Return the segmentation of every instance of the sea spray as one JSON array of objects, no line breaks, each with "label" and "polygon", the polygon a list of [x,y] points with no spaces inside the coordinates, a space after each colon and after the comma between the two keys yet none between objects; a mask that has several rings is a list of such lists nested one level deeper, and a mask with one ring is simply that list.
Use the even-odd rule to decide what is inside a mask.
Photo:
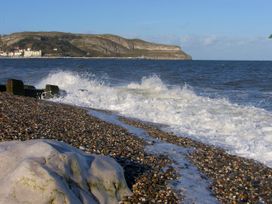
[{"label": "sea spray", "polygon": [[254,159],[272,167],[272,116],[271,112],[251,106],[245,106],[232,103],[224,98],[210,98],[206,96],[201,96],[195,93],[193,88],[189,86],[169,86],[165,83],[157,76],[143,77],[140,82],[130,82],[124,85],[114,86],[105,81],[97,80],[94,75],[79,74],[75,72],[65,71],[59,71],[50,74],[40,82],[37,86],[42,87],[46,84],[54,84],[67,91],[67,95],[54,100],[59,102],[77,105],[85,107],[110,110],[115,111],[123,115],[132,117],[151,122],[163,124],[167,126],[165,130],[175,132],[177,135],[190,137],[201,141],[205,143],[216,145],[224,148],[232,154]]}]

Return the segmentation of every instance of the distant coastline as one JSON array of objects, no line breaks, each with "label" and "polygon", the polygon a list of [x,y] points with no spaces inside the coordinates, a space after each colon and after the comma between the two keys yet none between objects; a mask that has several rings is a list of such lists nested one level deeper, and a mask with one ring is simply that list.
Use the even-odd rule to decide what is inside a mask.
[{"label": "distant coastline", "polygon": [[70,57],[73,58],[118,59],[141,59],[164,60],[190,60],[193,58],[183,51],[180,46],[154,43],[145,41],[140,39],[127,39],[120,36],[108,34],[99,35],[95,34],[78,34],[58,32],[22,32],[20,33],[12,33],[14,34],[0,36],[0,56],[5,57],[23,57],[64,58]]},{"label": "distant coastline", "polygon": [[193,60],[191,59],[187,59],[169,58],[152,58],[134,57],[76,57],[66,56],[68,57],[62,56],[51,56],[33,57],[22,57],[24,56],[18,57],[4,57],[0,56],[0,59],[35,59],[102,59],[100,60],[109,59],[126,60],[161,60],[180,61]]}]

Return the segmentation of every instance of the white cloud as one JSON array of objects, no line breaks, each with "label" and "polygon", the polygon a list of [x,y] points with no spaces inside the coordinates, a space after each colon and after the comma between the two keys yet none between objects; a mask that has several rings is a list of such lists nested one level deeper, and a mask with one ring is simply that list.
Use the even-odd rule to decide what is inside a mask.
[{"label": "white cloud", "polygon": [[217,37],[215,36],[207,36],[209,37],[205,37],[203,40],[203,45],[207,46],[214,45],[216,42],[217,44]]},{"label": "white cloud", "polygon": [[267,36],[259,37],[240,37],[218,36],[213,35],[209,36],[200,36],[193,35],[189,36],[180,36],[180,43],[185,51],[192,55],[193,59],[225,59],[232,60],[230,59],[237,60],[272,60],[272,40],[267,39]]},{"label": "white cloud", "polygon": [[176,35],[160,35],[155,37],[153,36],[137,36],[146,40],[161,43],[172,44],[181,46],[184,51],[191,55],[192,55],[193,59],[206,59],[239,60],[272,60],[272,40],[266,36],[254,37],[232,37],[228,36],[208,35],[184,35],[180,36]]}]

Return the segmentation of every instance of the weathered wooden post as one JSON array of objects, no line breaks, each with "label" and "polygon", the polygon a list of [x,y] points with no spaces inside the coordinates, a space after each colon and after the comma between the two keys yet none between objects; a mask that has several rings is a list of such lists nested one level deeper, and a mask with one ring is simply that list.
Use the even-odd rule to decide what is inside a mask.
[{"label": "weathered wooden post", "polygon": [[25,96],[30,97],[37,98],[37,92],[35,87],[31,85],[24,85]]},{"label": "weathered wooden post", "polygon": [[46,99],[52,98],[56,96],[59,96],[60,91],[58,86],[54,85],[47,84],[45,88],[44,92],[42,96],[45,100]]},{"label": "weathered wooden post", "polygon": [[38,99],[42,99],[42,96],[44,92],[44,89],[36,89],[36,96]]},{"label": "weathered wooden post", "polygon": [[6,91],[15,95],[17,95],[24,96],[25,92],[24,94],[24,85],[22,81],[21,80],[9,79],[7,81],[6,87]]},{"label": "weathered wooden post", "polygon": [[55,85],[51,85],[47,84],[45,88],[45,91],[49,92],[53,95],[58,95],[59,93],[59,87]]},{"label": "weathered wooden post", "polygon": [[0,92],[5,92],[6,90],[6,86],[4,85],[0,85]]},{"label": "weathered wooden post", "polygon": [[34,89],[36,89],[35,86],[29,85],[24,85],[24,89],[36,90]]}]

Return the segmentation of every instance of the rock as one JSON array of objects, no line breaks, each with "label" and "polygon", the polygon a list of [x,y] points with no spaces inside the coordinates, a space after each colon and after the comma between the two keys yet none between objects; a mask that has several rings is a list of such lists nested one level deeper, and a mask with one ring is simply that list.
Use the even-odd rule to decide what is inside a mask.
[{"label": "rock", "polygon": [[21,80],[9,79],[8,80],[6,86],[6,91],[15,95],[19,95],[24,96],[24,85],[22,81]]},{"label": "rock", "polygon": [[5,85],[1,85],[0,83],[0,92],[5,92],[6,90],[6,86]]},{"label": "rock", "polygon": [[117,203],[123,198],[130,195],[131,193],[127,186],[124,176],[122,167],[116,161],[109,157],[103,156],[86,154],[80,150],[70,146],[64,143],[51,140],[29,140],[24,142],[18,141],[0,142],[0,203],[14,204],[17,203],[71,203]]}]

